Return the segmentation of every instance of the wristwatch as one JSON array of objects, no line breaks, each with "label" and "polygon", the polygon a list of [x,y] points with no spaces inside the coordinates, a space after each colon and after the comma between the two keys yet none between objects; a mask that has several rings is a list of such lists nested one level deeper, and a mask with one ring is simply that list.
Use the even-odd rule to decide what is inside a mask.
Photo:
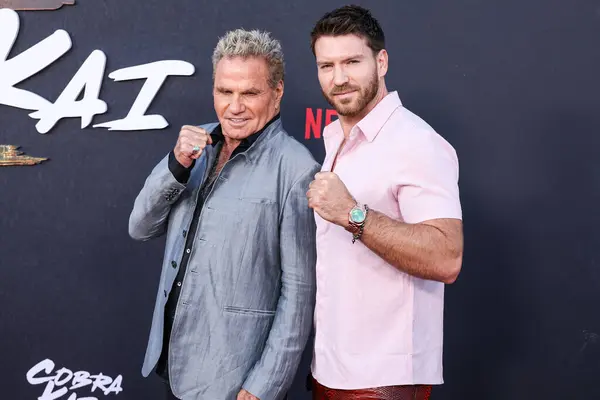
[{"label": "wristwatch", "polygon": [[363,205],[357,204],[349,211],[349,226],[345,229],[353,234],[352,244],[362,236],[365,223],[369,208],[366,204]]}]

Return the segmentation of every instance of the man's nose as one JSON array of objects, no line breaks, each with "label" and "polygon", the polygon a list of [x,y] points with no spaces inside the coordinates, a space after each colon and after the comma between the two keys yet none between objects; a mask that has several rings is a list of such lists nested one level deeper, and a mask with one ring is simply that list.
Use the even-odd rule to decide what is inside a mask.
[{"label": "man's nose", "polygon": [[238,95],[234,95],[229,106],[229,109],[232,113],[237,114],[241,113],[245,111],[245,106],[240,96]]},{"label": "man's nose", "polygon": [[348,77],[344,70],[344,68],[340,66],[335,66],[334,69],[333,83],[337,86],[341,86],[347,83],[348,81]]}]

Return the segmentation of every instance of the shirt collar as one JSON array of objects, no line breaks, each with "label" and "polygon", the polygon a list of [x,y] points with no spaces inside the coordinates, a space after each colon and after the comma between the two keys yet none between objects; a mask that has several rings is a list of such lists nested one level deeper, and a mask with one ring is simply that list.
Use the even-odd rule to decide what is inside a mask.
[{"label": "shirt collar", "polygon": [[372,142],[394,111],[402,105],[398,93],[395,91],[389,93],[361,120],[356,124],[363,133],[369,142]]},{"label": "shirt collar", "polygon": [[[389,93],[362,119],[355,125],[364,135],[369,142],[372,142],[394,111],[403,105],[396,90]],[[340,134],[343,134],[340,121],[336,119],[323,133],[323,137],[326,138],[329,136],[336,136]]]}]

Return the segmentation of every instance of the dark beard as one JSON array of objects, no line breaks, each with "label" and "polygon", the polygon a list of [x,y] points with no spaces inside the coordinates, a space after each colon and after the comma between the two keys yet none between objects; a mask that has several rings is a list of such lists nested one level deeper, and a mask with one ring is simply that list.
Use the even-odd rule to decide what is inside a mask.
[{"label": "dark beard", "polygon": [[322,91],[322,93],[329,104],[336,110],[337,114],[341,116],[352,117],[359,115],[376,96],[379,89],[379,79],[375,70],[371,80],[363,92],[359,92],[358,103],[353,108],[345,105],[338,105],[333,100],[333,94],[342,93],[350,89],[354,89],[354,87],[346,85],[337,87],[331,92],[331,97]]}]

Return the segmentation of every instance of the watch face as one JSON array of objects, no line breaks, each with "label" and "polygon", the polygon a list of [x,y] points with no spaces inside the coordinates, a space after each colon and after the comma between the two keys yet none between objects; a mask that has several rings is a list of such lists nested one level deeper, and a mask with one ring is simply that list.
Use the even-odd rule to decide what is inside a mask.
[{"label": "watch face", "polygon": [[364,211],[358,208],[353,208],[350,213],[350,217],[352,222],[360,224],[360,223],[364,222],[366,216]]}]

